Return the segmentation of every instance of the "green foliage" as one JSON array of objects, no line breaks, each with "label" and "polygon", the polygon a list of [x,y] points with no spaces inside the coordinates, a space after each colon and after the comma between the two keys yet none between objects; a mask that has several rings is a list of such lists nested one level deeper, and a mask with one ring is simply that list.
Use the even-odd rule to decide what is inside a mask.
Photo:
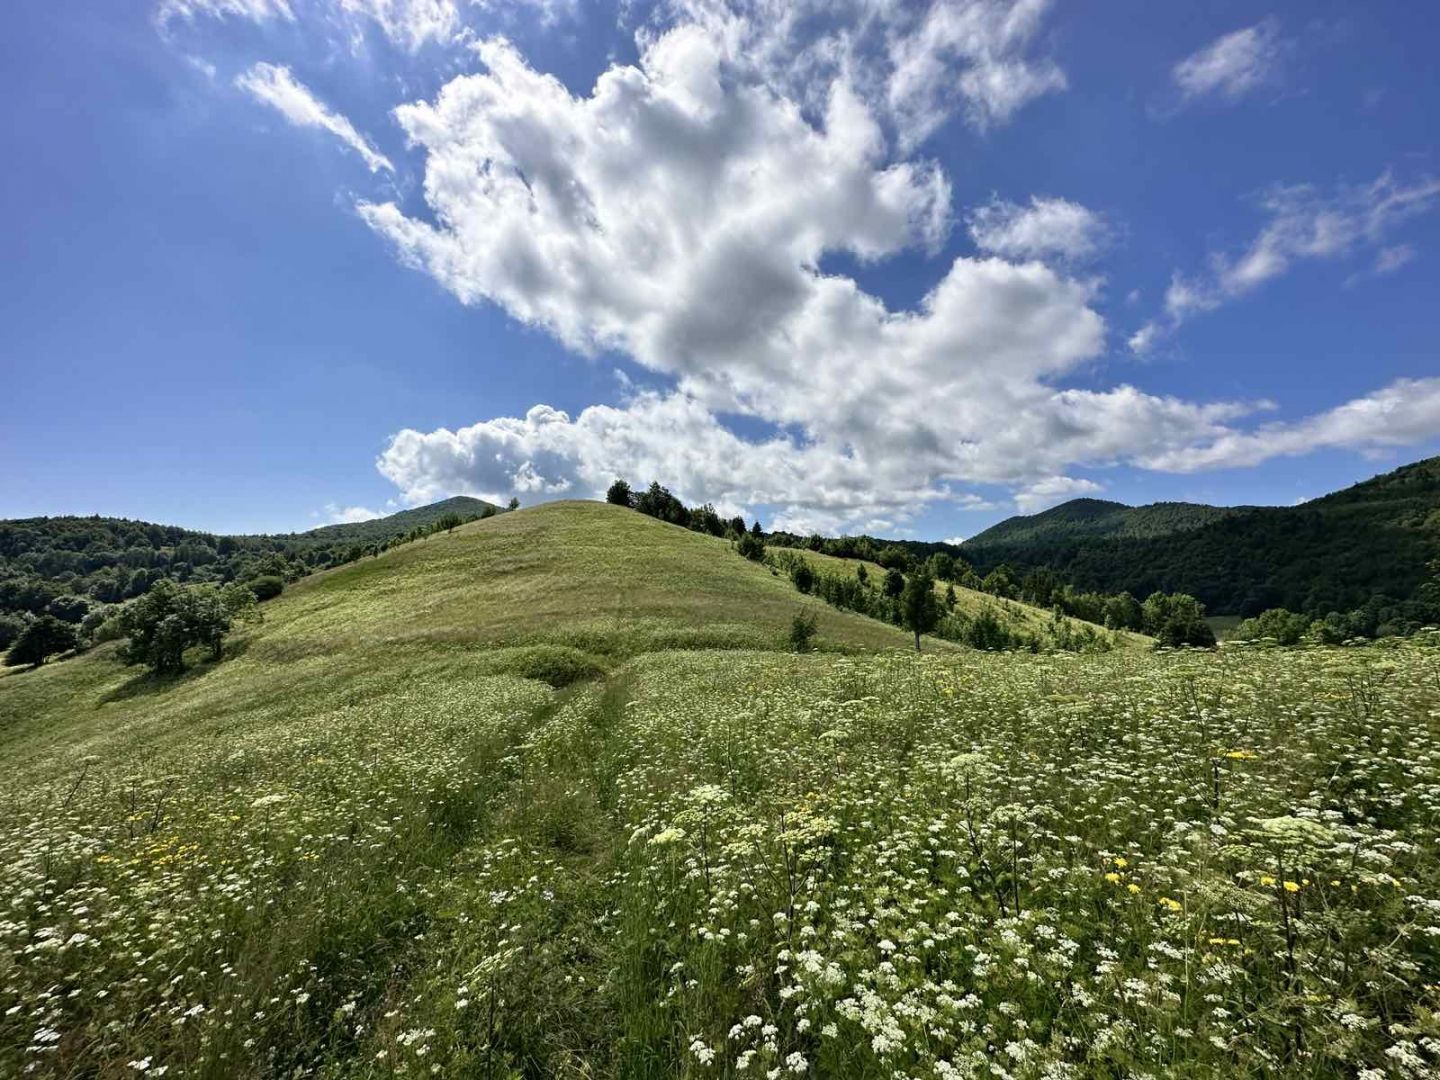
[{"label": "green foliage", "polygon": [[[1247,641],[1270,639],[1283,646],[1293,646],[1299,644],[1310,629],[1313,620],[1303,615],[1278,608],[1265,611],[1261,615],[1241,621],[1230,634],[1230,640]],[[1323,628],[1318,635],[1323,643],[1338,644],[1337,640],[1326,640],[1332,637]]]},{"label": "green foliage", "polygon": [[78,638],[76,627],[49,614],[44,614],[33,620],[24,628],[11,646],[6,656],[6,664],[12,666],[32,665],[38,668],[51,656],[77,648]]},{"label": "green foliage", "polygon": [[904,626],[914,634],[916,652],[921,650],[921,636],[934,630],[938,624],[941,613],[935,590],[935,580],[925,571],[919,571],[912,574],[906,582],[900,597],[900,609]]},{"label": "green foliage", "polygon": [[283,591],[285,583],[282,577],[274,575],[262,575],[246,582],[257,601],[263,602],[279,596]]},{"label": "green foliage", "polygon": [[743,557],[754,562],[762,562],[765,557],[765,543],[753,534],[748,532],[742,532],[736,542],[736,550]]},{"label": "green foliage", "polygon": [[790,572],[791,579],[797,589],[804,594],[809,594],[814,586],[815,575],[808,563],[802,560],[798,560],[792,564]]},{"label": "green foliage", "polygon": [[184,653],[193,646],[207,646],[213,659],[220,657],[224,639],[233,623],[231,608],[245,611],[240,597],[249,594],[253,605],[253,592],[243,587],[224,593],[209,585],[187,587],[162,579],[143,597],[130,602],[119,615],[121,632],[129,639],[126,656],[130,663],[143,663],[156,673],[171,674],[184,670]]},{"label": "green foliage", "polygon": [[634,496],[629,485],[625,480],[617,478],[610,486],[606,494],[606,501],[611,504],[631,508],[634,504]]},{"label": "green foliage", "polygon": [[895,567],[890,567],[885,573],[882,584],[882,591],[885,596],[897,600],[901,595],[905,587],[905,578],[901,570]]},{"label": "green foliage", "polygon": [[18,613],[8,613],[0,612],[0,649],[7,649],[23,632],[29,624],[31,620],[29,616]]},{"label": "green foliage", "polygon": [[811,651],[817,630],[817,616],[813,613],[797,612],[792,619],[788,638],[788,642],[792,650],[797,653],[803,653]]}]

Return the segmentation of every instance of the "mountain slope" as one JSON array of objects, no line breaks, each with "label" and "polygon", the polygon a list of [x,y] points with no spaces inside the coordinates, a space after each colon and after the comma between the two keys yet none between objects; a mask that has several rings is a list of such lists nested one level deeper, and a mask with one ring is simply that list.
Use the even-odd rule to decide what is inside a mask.
[{"label": "mountain slope", "polygon": [[981,546],[997,543],[1043,543],[1078,537],[1151,537],[1186,531],[1244,512],[1245,508],[1230,508],[1178,502],[1164,502],[1135,507],[1116,502],[1086,498],[1072,500],[1040,513],[1009,518],[970,538],[966,543]]},{"label": "mountain slope", "polygon": [[[1012,519],[964,543],[959,550],[983,574],[1003,562],[1020,571],[1049,567],[1076,588],[1109,592],[1129,591],[1141,597],[1154,590],[1190,593],[1204,602],[1213,614],[1249,614],[1280,606],[1317,616],[1360,608],[1381,596],[1411,602],[1431,575],[1427,564],[1440,555],[1440,458],[1431,458],[1294,507],[1242,507],[1230,509],[1171,504],[1131,509],[1095,500],[1077,500],[1032,517]],[[1216,513],[1212,520],[1197,523],[1207,510]]]},{"label": "mountain slope", "polygon": [[297,538],[328,543],[338,541],[366,543],[403,535],[418,527],[428,526],[450,514],[466,519],[492,515],[500,511],[500,507],[480,499],[464,496],[457,496],[431,504],[364,521],[323,526],[293,535]]}]

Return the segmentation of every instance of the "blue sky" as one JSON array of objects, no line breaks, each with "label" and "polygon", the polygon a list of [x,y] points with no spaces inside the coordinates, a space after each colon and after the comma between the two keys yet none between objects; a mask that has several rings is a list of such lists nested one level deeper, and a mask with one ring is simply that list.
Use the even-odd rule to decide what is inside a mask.
[{"label": "blue sky", "polygon": [[1433,57],[1440,14],[1419,3],[1115,3],[670,0],[652,5],[523,0],[156,0],[93,7],[18,0],[0,46],[3,251],[0,269],[0,516],[100,512],[225,531],[293,530],[464,492],[525,501],[592,495],[618,473],[787,526],[952,538],[1071,496],[1290,504],[1440,450],[1440,168],[1432,128],[1440,93]]}]

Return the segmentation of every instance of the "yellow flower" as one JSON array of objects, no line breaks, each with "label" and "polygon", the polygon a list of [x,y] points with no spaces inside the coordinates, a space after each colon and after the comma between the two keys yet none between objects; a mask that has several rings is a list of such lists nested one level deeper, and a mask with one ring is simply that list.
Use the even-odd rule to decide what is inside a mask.
[{"label": "yellow flower", "polygon": [[1114,865],[1122,870],[1128,866],[1128,861],[1123,857],[1115,857],[1113,860]]},{"label": "yellow flower", "polygon": [[1260,878],[1260,885],[1264,887],[1269,887],[1276,884],[1276,878],[1269,875],[1262,875]]},{"label": "yellow flower", "polygon": [[1113,884],[1118,884],[1121,880],[1120,874],[1113,872],[1109,872],[1104,875],[1105,880]]},{"label": "yellow flower", "polygon": [[1287,880],[1283,884],[1284,891],[1291,893],[1297,893],[1301,890],[1301,885],[1295,881]]},{"label": "yellow flower", "polygon": [[1158,903],[1172,913],[1177,913],[1181,912],[1183,907],[1181,903],[1169,897],[1162,897]]},{"label": "yellow flower", "polygon": [[1225,758],[1233,760],[1253,760],[1259,756],[1254,751],[1243,749],[1235,749],[1225,753]]},{"label": "yellow flower", "polygon": [[1127,891],[1133,895],[1141,893],[1141,887],[1133,882],[1127,885]]}]

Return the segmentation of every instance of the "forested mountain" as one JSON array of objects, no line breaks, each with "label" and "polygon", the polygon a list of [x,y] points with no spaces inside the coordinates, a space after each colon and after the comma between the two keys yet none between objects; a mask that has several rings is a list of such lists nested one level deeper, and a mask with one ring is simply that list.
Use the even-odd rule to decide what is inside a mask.
[{"label": "forested mountain", "polygon": [[1440,458],[1430,458],[1298,506],[1217,508],[1184,504],[1159,504],[1134,509],[1096,500],[1075,500],[1041,514],[1010,519],[962,544],[958,551],[983,574],[1004,563],[1017,573],[1046,567],[1077,589],[1145,595],[1155,590],[1193,594],[1213,613],[1252,615],[1277,606],[1315,616],[1374,605],[1378,598],[1414,603],[1433,574],[1429,564],[1440,555]]},{"label": "forested mountain", "polygon": [[46,613],[75,624],[102,617],[107,606],[142,595],[158,580],[168,579],[183,583],[247,581],[266,576],[290,581],[318,569],[339,565],[425,533],[496,513],[498,508],[482,500],[460,497],[365,522],[327,526],[295,534],[226,536],[153,523],[106,517],[52,517],[0,520],[0,649],[14,639],[30,618]]},{"label": "forested mountain", "polygon": [[996,543],[1041,543],[1080,537],[1154,537],[1190,530],[1241,513],[1250,508],[1230,508],[1178,502],[1162,502],[1134,508],[1114,501],[1083,498],[1072,500],[1038,514],[1012,517],[971,538],[966,545],[982,545]]}]

